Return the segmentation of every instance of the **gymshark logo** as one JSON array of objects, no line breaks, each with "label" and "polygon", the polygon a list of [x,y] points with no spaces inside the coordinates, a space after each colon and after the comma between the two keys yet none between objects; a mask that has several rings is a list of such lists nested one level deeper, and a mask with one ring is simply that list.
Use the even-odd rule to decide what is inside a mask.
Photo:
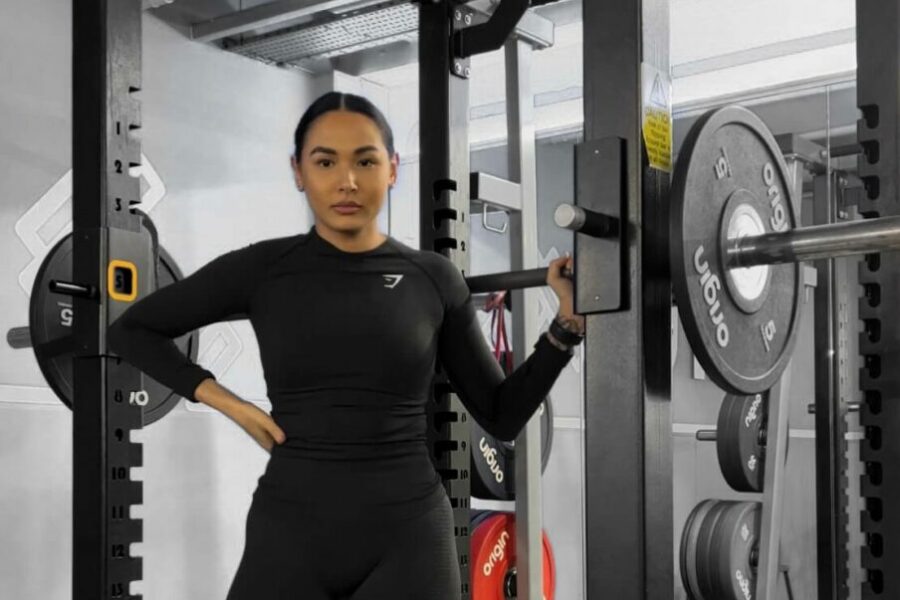
[{"label": "gymshark logo", "polygon": [[403,276],[402,274],[386,274],[382,276],[386,282],[384,287],[392,289],[402,280]]}]

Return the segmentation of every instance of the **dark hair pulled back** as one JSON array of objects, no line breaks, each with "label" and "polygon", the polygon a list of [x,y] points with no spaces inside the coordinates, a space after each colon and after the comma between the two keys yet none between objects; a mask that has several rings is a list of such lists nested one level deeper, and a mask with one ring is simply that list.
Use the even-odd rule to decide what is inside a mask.
[{"label": "dark hair pulled back", "polygon": [[304,113],[299,122],[294,134],[295,150],[295,156],[298,162],[301,160],[301,155],[306,136],[311,125],[320,116],[328,112],[336,110],[344,110],[362,114],[370,118],[380,130],[384,144],[387,149],[389,157],[393,157],[395,153],[392,130],[380,110],[370,101],[362,96],[346,93],[332,91],[324,94],[315,100]]}]

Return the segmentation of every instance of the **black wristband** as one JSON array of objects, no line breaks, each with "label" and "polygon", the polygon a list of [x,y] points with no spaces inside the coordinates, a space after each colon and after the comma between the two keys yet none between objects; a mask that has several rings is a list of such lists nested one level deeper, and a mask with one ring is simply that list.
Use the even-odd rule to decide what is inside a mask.
[{"label": "black wristband", "polygon": [[570,331],[566,329],[555,319],[553,319],[549,327],[549,333],[560,342],[570,347],[577,345],[583,341],[584,336]]}]

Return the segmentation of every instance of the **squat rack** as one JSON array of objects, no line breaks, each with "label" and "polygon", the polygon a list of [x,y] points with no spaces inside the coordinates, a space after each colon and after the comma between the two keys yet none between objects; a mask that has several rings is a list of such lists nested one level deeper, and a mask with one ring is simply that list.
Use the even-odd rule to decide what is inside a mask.
[{"label": "squat rack", "polygon": [[[582,287],[577,288],[576,309],[587,321],[585,393],[586,439],[586,596],[606,594],[619,598],[667,598],[673,591],[671,482],[669,346],[650,341],[651,331],[669,331],[671,290],[665,262],[668,174],[648,166],[642,131],[641,74],[645,64],[668,73],[668,3],[661,0],[637,0],[626,3],[584,2],[584,144],[618,142],[622,184],[621,207],[630,228],[621,262],[585,250],[593,240],[576,236],[576,272],[589,273],[621,267],[609,290],[612,306],[597,306]],[[80,283],[67,289],[78,317],[74,327],[74,513],[73,598],[135,598],[127,584],[141,577],[141,558],[129,556],[129,543],[141,541],[141,521],[129,517],[129,505],[141,503],[142,483],[130,480],[129,468],[142,465],[141,446],[130,441],[130,430],[141,428],[140,408],[125,401],[125,390],[141,389],[140,373],[107,354],[105,327],[118,316],[104,299],[117,289],[122,272],[104,268],[111,256],[150,265],[149,242],[135,213],[125,210],[139,201],[138,181],[128,171],[140,166],[140,145],[130,134],[140,129],[141,4],[136,0],[81,0],[73,14],[73,125],[73,279]],[[466,57],[502,44],[527,2],[503,0],[492,26],[467,32],[455,16],[456,2],[445,0],[421,3],[419,33],[450,41],[445,48],[420,45],[420,117],[433,125],[431,143],[422,151],[421,245],[447,254],[461,269],[467,268],[468,148],[461,133],[467,119]],[[880,326],[900,299],[900,257],[885,254],[879,261],[864,261],[858,275],[867,295],[860,300],[863,405],[859,415],[867,433],[860,451],[867,470],[860,483],[865,502],[862,525],[867,541],[862,560],[869,578],[863,590],[865,597],[900,597],[900,551],[900,478],[894,477],[900,446],[896,372],[880,367],[900,351],[900,331]],[[856,1],[860,169],[866,192],[859,210],[866,217],[900,215],[897,174],[900,135],[900,0]],[[449,482],[458,513],[457,524],[468,524],[468,484],[460,478]],[[531,600],[538,597],[536,560],[529,554],[519,587]],[[536,548],[531,491],[525,492],[522,521],[528,548]],[[440,385],[441,411],[460,412],[462,406]],[[469,462],[450,457],[448,476],[464,474]],[[529,447],[525,443],[528,472],[538,472]],[[508,50],[509,63],[521,64],[523,53]],[[460,558],[466,558],[468,540],[460,535]],[[462,427],[448,441],[467,439]],[[600,187],[589,175],[579,185]],[[523,436],[538,438],[530,422]],[[141,279],[142,292],[148,291],[153,280]],[[825,485],[820,478],[819,499],[822,504]],[[819,477],[836,477],[833,468]]]},{"label": "squat rack", "polygon": [[[622,244],[576,235],[576,272],[606,274],[590,286],[576,281],[576,311],[587,317],[585,391],[586,564],[586,597],[663,598],[673,595],[671,446],[669,346],[643,340],[644,331],[670,331],[671,291],[665,262],[668,221],[664,199],[669,175],[643,163],[641,61],[668,73],[668,3],[662,0],[624,3],[584,2],[584,141],[578,157],[587,168],[578,169],[578,206],[606,214],[625,214],[635,233]],[[468,268],[466,215],[468,174],[467,115],[468,102],[465,32],[449,1],[421,4],[419,39],[453,39],[447,47],[419,45],[420,121],[429,123],[429,144],[421,147],[420,247],[443,252],[464,272]],[[528,447],[528,465],[527,488],[516,492],[519,597],[540,600],[539,498],[534,491],[540,479],[539,458],[532,461],[530,439],[539,439],[533,418],[516,444]],[[468,494],[455,494],[456,478],[449,483],[451,501],[466,512],[457,516],[457,524],[466,523]],[[515,139],[515,116],[508,119],[510,147],[526,148],[529,132]],[[522,54],[507,47],[507,68],[518,67]],[[457,398],[439,409],[463,413]],[[499,6],[517,6],[521,16],[528,3],[506,1]],[[523,247],[537,247],[525,228]],[[468,468],[468,457],[454,466],[462,472]],[[467,560],[460,555],[464,581]],[[609,185],[609,181],[621,181],[621,190]],[[526,258],[517,268],[531,267]],[[537,335],[526,327],[525,337]]]},{"label": "squat rack", "polygon": [[[155,289],[151,240],[134,205],[139,204],[139,185],[134,172],[140,168],[140,143],[134,134],[142,127],[138,97],[141,87],[141,1],[93,0],[79,3],[73,13],[73,105],[74,188],[73,282],[53,283],[54,291],[71,295],[76,313],[74,379],[73,598],[139,598],[131,592],[130,583],[142,577],[142,558],[130,556],[130,544],[142,540],[142,521],[130,517],[130,506],[142,503],[142,483],[130,479],[130,468],[142,466],[142,445],[130,441],[130,431],[141,428],[141,411],[127,391],[142,389],[142,374],[106,352],[106,328],[125,308],[104,298],[131,299]],[[420,34],[438,33],[448,46],[421,45],[421,63],[441,65],[433,71],[443,87],[454,91],[454,104],[449,92],[426,103],[421,120],[431,122],[430,107],[453,113],[442,122],[466,127],[468,56],[502,46],[528,6],[527,0],[504,1],[486,23],[479,23],[465,6],[453,11],[451,3],[424,3],[420,10]],[[438,468],[448,479],[449,492],[456,507],[457,541],[464,582],[468,583],[468,447],[469,431],[461,405],[445,384],[434,391],[443,403],[431,417],[443,412],[451,424],[434,443],[463,450],[445,452]],[[453,145],[454,171],[463,166],[458,182],[442,173],[441,156],[422,160],[424,180],[437,182],[428,191],[434,196],[422,214],[427,216],[441,195],[454,189],[468,203],[468,145],[460,129],[450,132],[439,128],[431,132],[439,141]],[[528,95],[512,109],[511,128],[518,137],[523,129],[530,132],[529,152],[513,152],[513,173],[520,173],[522,197],[534,202],[533,127],[529,121],[534,100]],[[517,471],[531,502],[527,518],[539,519],[540,449],[522,439]],[[516,82],[528,78],[528,48],[523,40],[511,43],[507,61],[516,72]],[[458,244],[452,236],[433,237],[434,228],[424,227],[423,246],[432,243],[438,251]],[[520,560],[522,580],[530,579],[538,590],[540,570],[527,568],[540,559]],[[435,213],[435,222],[452,214],[464,219],[468,206],[456,213],[449,206]],[[531,535],[521,535],[521,541],[540,549],[540,527]],[[539,440],[539,423],[535,418],[525,434]],[[513,261],[534,266],[537,258],[520,255]],[[535,231],[527,236],[532,241],[537,233],[533,223],[522,223],[519,229]],[[535,333],[536,323],[526,320],[525,325]],[[116,261],[141,266],[131,270]],[[464,254],[466,239],[457,240]],[[462,234],[466,228],[441,233]],[[96,270],[97,265],[108,265],[105,272]],[[447,72],[457,77],[448,81]]]}]

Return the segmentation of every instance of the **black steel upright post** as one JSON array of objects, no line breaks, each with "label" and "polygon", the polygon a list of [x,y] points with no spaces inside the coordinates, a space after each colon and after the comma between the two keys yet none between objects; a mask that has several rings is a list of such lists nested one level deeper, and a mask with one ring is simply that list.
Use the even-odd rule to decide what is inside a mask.
[{"label": "black steel upright post", "polygon": [[[839,342],[848,318],[841,309],[844,284],[840,281],[837,259],[823,259],[815,262],[817,281],[814,302],[816,328],[814,332],[815,355],[815,426],[817,501],[817,593],[820,600],[843,600],[849,596],[847,553],[848,531],[846,484],[844,480],[847,465],[846,420],[841,385],[846,348]],[[834,172],[814,178],[813,221],[815,225],[836,223],[838,214],[836,199],[839,179]]]},{"label": "black steel upright post", "polygon": [[142,541],[142,521],[130,518],[129,506],[141,503],[142,485],[130,478],[130,467],[141,466],[141,446],[130,442],[130,431],[141,427],[141,410],[127,399],[123,389],[140,390],[142,378],[136,369],[117,366],[117,360],[106,357],[105,333],[108,321],[107,283],[110,245],[109,227],[139,230],[139,217],[129,214],[128,205],[139,200],[139,181],[129,173],[140,164],[140,145],[130,135],[140,124],[138,105],[133,94],[140,86],[141,28],[141,0],[73,0],[73,280],[92,292],[74,297],[73,424],[73,549],[72,596],[74,600],[139,599],[130,592],[130,583],[142,577],[142,560],[129,554],[130,544]]},{"label": "black steel upright post", "polygon": [[[663,74],[668,74],[668,3],[662,0],[630,0],[622,2],[584,2],[584,144],[609,138],[624,139],[623,184],[627,198],[624,208],[626,256],[624,310],[587,315],[585,394],[586,563],[586,598],[669,599],[674,594],[670,388],[670,349],[671,287],[668,274],[668,213],[665,206],[670,174],[649,166],[642,136],[642,71],[647,64]],[[585,262],[578,263],[579,278],[590,276]],[[580,237],[576,237],[577,257]]]},{"label": "black steel upright post", "polygon": [[[453,32],[465,26],[465,8],[447,0],[436,2],[423,0],[420,5],[419,32],[420,208],[420,249],[444,253],[465,275],[469,268],[468,247],[469,172],[468,113],[469,101],[468,60],[454,58],[452,47]],[[454,512],[457,551],[462,581],[461,598],[467,600],[471,597],[469,564],[470,428],[467,412],[459,399],[449,388],[445,374],[439,372],[435,381],[435,403],[429,416],[433,460],[444,481]]]},{"label": "black steel upright post", "polygon": [[[862,359],[859,381],[863,396],[860,422],[866,432],[860,447],[860,458],[866,466],[859,485],[866,504],[860,519],[866,541],[862,551],[862,566],[868,575],[861,594],[863,598],[900,598],[900,496],[900,372],[895,365],[900,352],[900,328],[896,309],[900,304],[900,254],[892,252],[869,255],[860,263],[859,278],[864,294],[859,301],[859,318],[864,327],[859,339],[859,349]],[[900,215],[900,83],[900,0],[857,0],[857,104],[862,114],[856,130],[862,151],[858,161],[858,173],[866,186],[859,205],[859,212],[866,218]]]}]

